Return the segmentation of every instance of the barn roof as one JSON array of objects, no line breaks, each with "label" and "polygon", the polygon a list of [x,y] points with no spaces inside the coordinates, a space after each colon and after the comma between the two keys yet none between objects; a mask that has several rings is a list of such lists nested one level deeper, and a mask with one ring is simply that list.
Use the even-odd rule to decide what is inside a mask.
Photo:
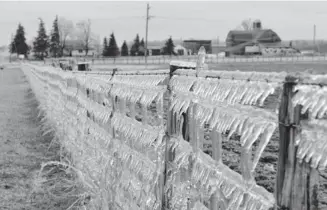
[{"label": "barn roof", "polygon": [[185,40],[182,42],[197,42],[211,44],[212,40]]},{"label": "barn roof", "polygon": [[226,40],[226,42],[248,42],[252,40],[256,40],[259,42],[281,42],[281,40],[279,36],[273,30],[269,29],[264,29],[262,30],[254,30],[250,31],[238,30],[233,30],[228,33]]}]

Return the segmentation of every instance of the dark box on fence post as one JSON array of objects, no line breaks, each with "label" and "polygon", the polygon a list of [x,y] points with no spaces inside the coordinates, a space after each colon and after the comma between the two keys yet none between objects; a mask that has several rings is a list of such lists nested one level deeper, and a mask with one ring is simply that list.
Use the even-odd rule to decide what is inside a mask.
[{"label": "dark box on fence post", "polygon": [[77,65],[77,70],[80,71],[90,71],[89,64],[91,63],[87,62],[79,62]]}]

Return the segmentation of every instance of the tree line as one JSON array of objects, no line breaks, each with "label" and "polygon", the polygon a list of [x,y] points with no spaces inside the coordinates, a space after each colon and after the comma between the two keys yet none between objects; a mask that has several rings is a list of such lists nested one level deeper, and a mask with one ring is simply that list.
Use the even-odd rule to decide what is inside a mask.
[{"label": "tree line", "polygon": [[[33,41],[32,47],[26,44],[25,31],[24,27],[19,22],[14,38],[11,42],[9,49],[11,53],[15,53],[18,55],[25,55],[26,58],[32,51],[35,58],[42,60],[47,57],[61,57],[65,55],[65,50],[68,50],[67,42],[68,38],[77,41],[81,49],[85,52],[85,56],[87,56],[93,42],[93,47],[97,48],[97,52],[101,51],[101,47],[98,38],[91,31],[91,20],[77,22],[75,30],[73,22],[62,18],[58,19],[56,15],[49,37],[47,34],[44,22],[40,17],[40,21],[36,37]],[[106,57],[127,56],[145,56],[145,43],[143,38],[140,40],[138,33],[129,49],[126,40],[124,40],[122,46],[118,47],[114,33],[112,33],[108,38],[104,36],[102,48],[102,56]],[[164,47],[161,50],[160,54],[169,55],[175,55],[174,48],[175,46],[171,37],[166,42]]]}]

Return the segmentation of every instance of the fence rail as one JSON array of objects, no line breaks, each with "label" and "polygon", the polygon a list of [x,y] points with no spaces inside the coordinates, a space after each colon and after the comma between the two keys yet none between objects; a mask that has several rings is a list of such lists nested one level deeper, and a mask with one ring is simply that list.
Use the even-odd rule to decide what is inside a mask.
[{"label": "fence rail", "polygon": [[[318,77],[304,74],[298,75],[288,75],[284,73],[234,72],[205,70],[205,66],[199,62],[196,70],[187,70],[172,68],[166,71],[154,71],[142,72],[138,71],[80,72],[65,72],[52,67],[26,64],[22,67],[30,82],[47,120],[51,122],[64,147],[71,153],[76,168],[80,170],[80,177],[92,193],[91,207],[107,209],[254,209],[317,209],[317,168],[323,170],[327,164],[326,149],[326,122],[325,118],[327,110],[327,76]],[[278,126],[280,131],[280,147],[275,196],[256,184],[254,171],[266,146]],[[223,153],[222,145],[231,138],[240,142],[240,161],[238,165],[239,171],[232,170],[222,161]],[[283,90],[281,96],[281,102],[278,116],[273,112],[263,108],[266,99],[280,86]],[[210,152],[206,151],[205,145],[210,145]]]},{"label": "fence rail", "polygon": [[[221,63],[258,63],[281,62],[313,62],[326,61],[327,59],[326,55],[318,56],[287,56],[277,57],[273,56],[267,57],[262,56],[254,57],[219,57],[215,55],[206,57],[206,63],[210,64]],[[138,56],[128,56],[126,57],[112,57],[96,58],[92,58],[74,57],[74,59],[85,61],[91,61],[94,65],[117,64],[145,64],[145,58]],[[187,61],[193,62],[197,60],[197,56],[190,55],[188,56],[151,56],[147,57],[147,64],[169,64],[172,60],[176,60]],[[46,59],[47,63],[51,63],[53,59]]]}]

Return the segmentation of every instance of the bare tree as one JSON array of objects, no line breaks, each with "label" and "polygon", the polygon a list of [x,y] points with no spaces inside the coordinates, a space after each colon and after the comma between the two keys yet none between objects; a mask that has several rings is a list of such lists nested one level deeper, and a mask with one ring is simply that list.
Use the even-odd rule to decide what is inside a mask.
[{"label": "bare tree", "polygon": [[101,42],[100,37],[99,35],[95,35],[94,38],[91,39],[94,41],[92,41],[98,55],[101,54]]},{"label": "bare tree", "polygon": [[72,21],[70,20],[65,19],[64,17],[60,17],[58,20],[58,25],[60,41],[61,53],[62,56],[63,54],[63,52],[66,47],[66,42],[67,38],[73,34],[74,30],[74,25]]},{"label": "bare tree", "polygon": [[253,27],[252,25],[253,23],[251,19],[246,19],[242,21],[241,25],[243,30],[247,31],[251,31]]},{"label": "bare tree", "polygon": [[91,30],[91,20],[89,19],[86,21],[81,21],[77,23],[77,29],[78,27],[77,35],[83,44],[84,50],[85,50],[85,54],[87,57],[90,46],[93,40]]}]

